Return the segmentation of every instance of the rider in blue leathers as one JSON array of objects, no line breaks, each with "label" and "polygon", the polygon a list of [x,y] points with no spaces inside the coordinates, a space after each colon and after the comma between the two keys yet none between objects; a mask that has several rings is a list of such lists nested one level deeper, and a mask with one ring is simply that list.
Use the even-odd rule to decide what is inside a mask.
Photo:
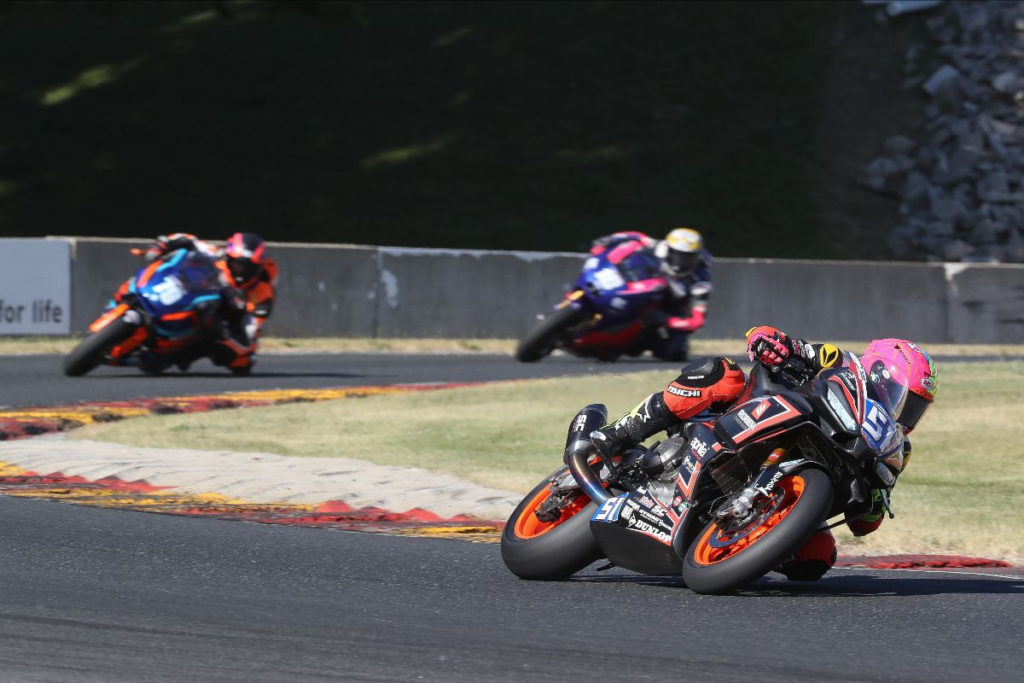
[{"label": "rider in blue leathers", "polygon": [[662,359],[681,361],[688,358],[688,336],[704,325],[711,289],[711,255],[703,245],[703,238],[698,231],[688,228],[675,228],[660,241],[638,231],[621,231],[594,240],[590,252],[595,255],[633,244],[654,254],[661,261],[661,274],[665,276],[669,286],[660,306],[647,314],[645,318],[647,345],[655,356]]}]

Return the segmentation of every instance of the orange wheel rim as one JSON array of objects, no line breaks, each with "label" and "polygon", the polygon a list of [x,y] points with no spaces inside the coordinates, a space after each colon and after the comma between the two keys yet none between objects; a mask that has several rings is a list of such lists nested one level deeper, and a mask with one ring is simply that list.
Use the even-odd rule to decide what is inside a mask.
[{"label": "orange wheel rim", "polygon": [[540,520],[535,513],[540,506],[549,499],[552,493],[549,487],[545,487],[534,496],[524,508],[516,520],[514,526],[515,535],[519,538],[527,539],[539,537],[571,519],[590,502],[590,498],[581,492],[567,505],[561,509],[561,514],[558,519],[548,522]]},{"label": "orange wheel rim", "polygon": [[803,477],[798,475],[784,478],[773,492],[769,510],[754,521],[735,531],[721,528],[718,523],[710,525],[696,543],[694,558],[697,563],[703,565],[710,565],[718,563],[737,555],[754,544],[776,527],[789,515],[804,492],[805,484]]}]

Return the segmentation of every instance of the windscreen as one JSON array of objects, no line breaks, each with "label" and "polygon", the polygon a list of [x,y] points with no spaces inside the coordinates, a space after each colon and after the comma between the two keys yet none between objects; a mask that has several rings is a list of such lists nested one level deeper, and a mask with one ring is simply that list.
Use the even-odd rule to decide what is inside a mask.
[{"label": "windscreen", "polygon": [[182,261],[179,266],[177,277],[188,291],[208,291],[220,289],[220,273],[212,261],[206,256],[196,252],[190,252]]},{"label": "windscreen", "polygon": [[650,279],[658,276],[660,269],[660,260],[650,252],[644,251],[636,251],[624,259],[618,265],[619,270],[625,280],[630,282]]}]

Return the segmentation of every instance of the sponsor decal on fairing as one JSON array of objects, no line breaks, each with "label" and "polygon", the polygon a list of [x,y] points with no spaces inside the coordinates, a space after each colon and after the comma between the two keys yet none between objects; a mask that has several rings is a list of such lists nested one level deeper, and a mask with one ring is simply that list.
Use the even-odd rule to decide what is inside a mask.
[{"label": "sponsor decal on fairing", "polygon": [[625,493],[624,495],[606,500],[598,510],[596,510],[591,520],[601,522],[613,522],[618,520],[620,511],[625,500]]},{"label": "sponsor decal on fairing", "polygon": [[640,498],[638,503],[649,508],[653,508],[657,507],[657,503],[649,497],[645,495]]},{"label": "sponsor decal on fairing", "polygon": [[667,545],[671,544],[671,534],[637,517],[634,517],[628,521],[628,526],[633,530],[650,537],[662,543]]}]

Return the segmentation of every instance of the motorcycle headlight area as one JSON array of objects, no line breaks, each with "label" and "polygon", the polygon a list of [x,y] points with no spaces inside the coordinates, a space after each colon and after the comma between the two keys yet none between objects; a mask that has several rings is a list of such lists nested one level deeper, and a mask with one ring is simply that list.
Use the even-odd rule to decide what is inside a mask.
[{"label": "motorcycle headlight area", "polygon": [[829,386],[826,395],[827,404],[832,415],[835,419],[835,423],[846,433],[852,435],[857,435],[859,432],[859,426],[847,402],[840,394],[838,388]]}]

